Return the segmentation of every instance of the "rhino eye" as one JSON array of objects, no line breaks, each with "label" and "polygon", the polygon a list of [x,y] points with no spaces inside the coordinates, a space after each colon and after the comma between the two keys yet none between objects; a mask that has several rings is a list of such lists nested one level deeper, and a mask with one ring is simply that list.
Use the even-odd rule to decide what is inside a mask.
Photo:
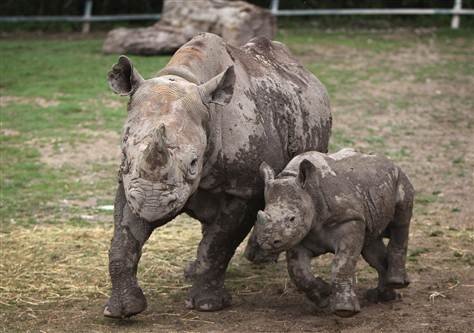
[{"label": "rhino eye", "polygon": [[295,218],[295,216],[291,216],[289,219],[290,222],[294,222]]}]

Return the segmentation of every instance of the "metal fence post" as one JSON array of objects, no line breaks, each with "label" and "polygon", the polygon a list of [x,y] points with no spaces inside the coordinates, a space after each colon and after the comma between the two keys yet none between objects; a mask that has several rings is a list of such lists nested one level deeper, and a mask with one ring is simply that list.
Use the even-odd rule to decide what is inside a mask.
[{"label": "metal fence post", "polygon": [[279,0],[272,0],[270,7],[271,11],[272,14],[275,15],[277,14],[279,7]]},{"label": "metal fence post", "polygon": [[89,33],[90,31],[90,20],[92,12],[93,1],[91,0],[87,0],[85,4],[83,19],[84,17],[84,21],[82,27],[82,33],[85,34]]},{"label": "metal fence post", "polygon": [[[458,29],[460,25],[460,17],[458,14],[454,14],[452,18],[451,24],[451,28],[454,29]],[[462,0],[455,0],[453,10],[457,11],[462,9]]]}]

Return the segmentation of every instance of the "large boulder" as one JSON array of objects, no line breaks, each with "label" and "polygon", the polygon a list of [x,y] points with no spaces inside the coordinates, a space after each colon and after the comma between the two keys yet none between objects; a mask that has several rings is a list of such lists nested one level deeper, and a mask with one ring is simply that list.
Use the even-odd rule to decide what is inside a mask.
[{"label": "large boulder", "polygon": [[152,55],[174,52],[197,34],[203,32],[211,32],[221,36],[231,45],[239,46],[244,44],[253,37],[262,36],[272,39],[276,32],[276,19],[269,11],[243,1],[219,0],[166,0],[163,5],[162,20],[151,27],[134,29],[120,28],[110,31],[103,45],[103,52],[110,53]]}]

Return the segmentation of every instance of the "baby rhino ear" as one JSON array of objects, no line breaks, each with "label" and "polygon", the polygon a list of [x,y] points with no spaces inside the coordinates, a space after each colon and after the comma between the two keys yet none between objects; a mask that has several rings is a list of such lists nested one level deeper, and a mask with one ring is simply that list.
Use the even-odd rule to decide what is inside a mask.
[{"label": "baby rhino ear", "polygon": [[298,177],[297,178],[298,181],[303,188],[307,187],[310,184],[317,184],[318,182],[318,171],[316,167],[311,162],[306,159],[304,159],[300,164]]}]

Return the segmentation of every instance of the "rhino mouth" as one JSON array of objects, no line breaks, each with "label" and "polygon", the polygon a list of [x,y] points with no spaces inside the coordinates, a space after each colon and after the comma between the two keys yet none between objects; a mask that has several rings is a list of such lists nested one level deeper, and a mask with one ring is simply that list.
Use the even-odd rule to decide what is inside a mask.
[{"label": "rhino mouth", "polygon": [[181,199],[185,196],[178,195],[177,188],[171,188],[164,187],[160,184],[154,184],[148,181],[141,179],[135,179],[131,181],[125,194],[130,208],[134,214],[144,219],[149,222],[153,222],[162,219],[172,217],[173,215],[177,215],[184,205],[186,201]]},{"label": "rhino mouth", "polygon": [[289,244],[280,240],[268,240],[264,241],[258,242],[259,245],[262,249],[263,250],[269,254],[275,254],[288,250],[292,247],[291,244]]}]

